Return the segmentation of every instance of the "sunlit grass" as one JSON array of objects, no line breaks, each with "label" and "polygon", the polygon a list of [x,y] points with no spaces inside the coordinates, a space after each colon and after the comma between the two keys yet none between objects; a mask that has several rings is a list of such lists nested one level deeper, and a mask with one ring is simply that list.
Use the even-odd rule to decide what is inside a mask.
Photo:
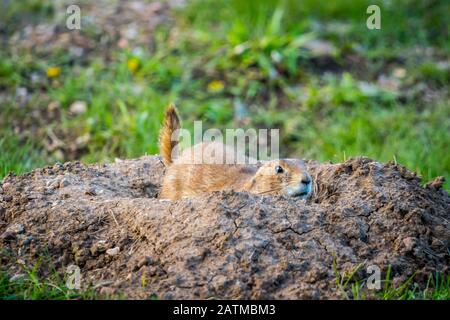
[{"label": "sunlit grass", "polygon": [[102,298],[91,288],[81,290],[71,289],[67,287],[65,278],[54,270],[50,268],[50,274],[44,277],[40,273],[42,257],[30,268],[22,266],[22,271],[13,278],[5,270],[0,270],[0,300],[39,300],[48,299],[55,300],[78,299],[97,299]]},{"label": "sunlit grass", "polygon": [[18,173],[22,173],[30,170],[36,167],[44,165],[45,161],[41,155],[41,153],[31,141],[25,141],[16,135],[15,135],[10,132],[3,132],[0,138],[0,180],[10,172]]},{"label": "sunlit grass", "polygon": [[[385,45],[393,39],[406,47],[426,37],[428,43],[442,44],[435,33],[420,35],[406,27],[412,25],[427,25],[428,14],[421,18],[407,0],[397,4],[412,14],[401,18],[395,33],[361,34],[360,16],[368,1],[343,1],[338,4],[305,1],[299,6],[294,1],[269,1],[255,2],[231,1],[228,7],[220,1],[192,2],[177,13],[179,36],[169,42],[169,30],[163,28],[156,33],[157,49],[153,51],[140,50],[138,54],[123,50],[113,50],[109,63],[95,56],[78,65],[60,52],[45,59],[31,56],[10,56],[3,53],[0,65],[0,84],[12,92],[20,86],[34,92],[26,109],[4,107],[0,140],[2,149],[0,175],[4,176],[8,171],[23,172],[60,159],[52,153],[42,152],[44,135],[11,138],[10,121],[28,121],[28,112],[38,108],[45,110],[47,104],[57,100],[61,107],[61,122],[51,125],[67,135],[68,144],[77,137],[87,137],[88,141],[80,157],[85,162],[110,161],[116,157],[136,157],[144,153],[157,154],[157,136],[164,108],[171,100],[176,102],[188,128],[193,120],[203,119],[205,126],[224,128],[234,126],[234,104],[239,100],[249,113],[250,125],[281,128],[285,147],[281,152],[315,159],[341,161],[343,156],[365,155],[381,161],[396,160],[422,175],[427,180],[437,175],[449,177],[450,161],[446,146],[449,140],[448,100],[424,107],[412,101],[405,105],[396,103],[396,95],[376,87],[370,96],[360,90],[358,77],[349,73],[338,76],[325,75],[309,70],[309,56],[302,46],[305,41],[319,37],[332,41],[338,49],[370,37],[370,56],[384,58]],[[431,62],[424,62],[419,69],[405,65],[407,72],[413,72],[415,81],[433,81],[438,88],[449,83],[446,74]],[[337,37],[329,32],[327,25],[344,19],[350,28]],[[87,111],[77,116],[67,110],[74,101],[86,101]],[[50,68],[58,68],[57,79],[47,79]],[[31,83],[30,72],[42,75],[41,82]],[[391,28],[393,16],[384,18],[385,29]],[[45,8],[32,1],[37,11]],[[39,92],[43,88],[46,92],[43,99]],[[20,12],[16,5],[11,11]],[[237,44],[243,47],[236,51]],[[440,11],[434,7],[430,11]]]},{"label": "sunlit grass", "polygon": [[[390,265],[384,274],[384,278],[379,279],[379,288],[368,288],[368,278],[359,278],[357,274],[363,268],[364,262],[358,265],[348,272],[341,272],[335,258],[333,259],[333,270],[335,277],[335,284],[343,299],[360,300],[374,299],[387,300],[450,300],[450,276],[437,272],[429,274],[427,284],[421,287],[414,281],[416,274],[412,274],[408,279],[401,283],[394,285],[392,278],[392,269]],[[373,279],[369,280],[372,284]]]},{"label": "sunlit grass", "polygon": [[347,158],[354,156],[367,156],[377,160],[385,162],[393,160],[415,171],[423,177],[424,183],[440,174],[450,179],[450,156],[447,145],[450,140],[450,108],[445,104],[438,104],[417,113],[415,105],[397,106],[385,109],[374,106],[360,106],[350,109],[340,108],[320,118],[307,113],[304,114],[310,122],[301,121],[302,125],[298,128],[299,144],[299,153],[308,158],[324,160],[342,161],[345,154]]}]

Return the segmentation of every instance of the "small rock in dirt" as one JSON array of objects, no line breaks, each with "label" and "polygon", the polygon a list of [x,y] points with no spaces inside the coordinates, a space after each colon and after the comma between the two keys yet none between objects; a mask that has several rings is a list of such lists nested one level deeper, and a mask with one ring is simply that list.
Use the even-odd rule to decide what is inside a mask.
[{"label": "small rock in dirt", "polygon": [[103,287],[99,290],[99,294],[103,296],[110,296],[114,295],[115,291],[115,289],[110,287]]},{"label": "small rock in dirt", "polygon": [[229,285],[229,281],[226,276],[222,275],[218,275],[212,279],[211,284],[214,289],[218,291],[226,289]]},{"label": "small rock in dirt", "polygon": [[84,264],[88,258],[88,250],[84,248],[80,249],[76,248],[74,249],[73,249],[75,261],[78,265]]},{"label": "small rock in dirt", "polygon": [[53,112],[60,108],[61,105],[60,105],[59,101],[52,101],[52,103],[51,101],[47,107],[47,111],[50,113],[54,113]]},{"label": "small rock in dirt", "polygon": [[2,193],[4,192],[2,187],[0,187],[0,194],[4,194]]},{"label": "small rock in dirt", "polygon": [[101,240],[95,243],[94,244],[90,249],[91,254],[94,256],[99,255],[97,254],[102,253],[104,252],[108,249],[108,245],[106,241],[105,240]]},{"label": "small rock in dirt", "polygon": [[39,186],[35,188],[35,191],[39,193],[44,194],[46,189],[44,186]]},{"label": "small rock in dirt", "polygon": [[11,183],[6,182],[4,183],[3,184],[2,189],[5,190],[9,189],[11,187]]},{"label": "small rock in dirt", "polygon": [[403,238],[403,243],[405,247],[405,250],[408,252],[412,251],[416,243],[416,239],[412,237],[408,237],[404,239]]},{"label": "small rock in dirt", "polygon": [[28,237],[24,240],[22,244],[23,246],[27,246],[33,241],[33,237],[31,236]]},{"label": "small rock in dirt", "polygon": [[397,78],[404,78],[406,75],[406,69],[402,68],[395,68],[393,72],[393,75]]},{"label": "small rock in dirt", "polygon": [[311,40],[305,43],[304,46],[306,49],[310,50],[312,55],[315,56],[332,56],[335,52],[336,50],[332,43],[327,41],[316,39],[315,40]]},{"label": "small rock in dirt", "polygon": [[16,235],[14,233],[10,232],[5,232],[0,236],[2,237],[0,237],[2,241],[7,242],[12,241],[16,239]]},{"label": "small rock in dirt", "polygon": [[106,254],[110,256],[115,256],[120,252],[120,248],[119,247],[116,247],[106,250]]},{"label": "small rock in dirt", "polygon": [[55,179],[53,180],[49,180],[47,183],[47,187],[50,189],[55,190],[59,188],[60,184],[60,183],[59,179]]},{"label": "small rock in dirt", "polygon": [[25,275],[23,274],[16,274],[12,276],[9,280],[10,282],[14,282],[19,281],[23,279],[24,279]]},{"label": "small rock in dirt", "polygon": [[441,176],[439,176],[437,177],[428,183],[426,184],[426,188],[432,190],[437,190],[441,189],[445,181],[445,177]]},{"label": "small rock in dirt", "polygon": [[11,225],[6,229],[6,232],[10,232],[15,234],[19,234],[24,232],[24,230],[25,230],[23,225],[19,223],[15,223]]},{"label": "small rock in dirt", "polygon": [[70,183],[69,179],[65,178],[63,178],[60,182],[59,187],[62,188],[66,187],[70,185]]},{"label": "small rock in dirt", "polygon": [[86,195],[96,196],[97,194],[97,192],[95,188],[92,187],[87,190],[85,192]]},{"label": "small rock in dirt", "polygon": [[94,284],[92,288],[95,290],[96,289],[105,287],[114,283],[113,281],[109,280],[103,280],[105,281],[101,281],[95,284]]},{"label": "small rock in dirt", "polygon": [[76,145],[80,148],[86,146],[89,142],[91,138],[90,133],[83,135],[76,138],[75,141],[75,145]]},{"label": "small rock in dirt", "polygon": [[53,170],[57,171],[55,172],[64,171],[65,168],[63,164],[59,163],[57,163],[53,166]]},{"label": "small rock in dirt", "polygon": [[164,294],[164,298],[165,300],[169,300],[173,299],[173,293],[169,292],[168,292]]},{"label": "small rock in dirt", "polygon": [[146,265],[146,266],[154,264],[155,262],[153,258],[149,256],[146,256],[138,261],[134,268],[134,271],[136,271],[142,267],[142,266]]},{"label": "small rock in dirt", "polygon": [[16,97],[17,101],[20,106],[24,106],[29,100],[29,93],[27,88],[23,87],[17,87],[16,90]]},{"label": "small rock in dirt", "polygon": [[26,262],[22,259],[18,259],[17,262],[17,264],[24,266],[26,266]]},{"label": "small rock in dirt", "polygon": [[80,115],[83,114],[87,111],[87,103],[84,101],[75,101],[70,105],[69,110],[72,114],[76,115]]},{"label": "small rock in dirt", "polygon": [[144,191],[147,196],[152,198],[156,198],[158,193],[158,189],[155,185],[151,184],[146,184],[143,189],[144,189]]},{"label": "small rock in dirt", "polygon": [[27,199],[30,200],[34,200],[39,198],[39,196],[35,194],[31,194],[27,196]]},{"label": "small rock in dirt", "polygon": [[9,195],[5,195],[4,197],[3,195],[3,201],[7,202],[11,202],[13,198],[13,197]]}]

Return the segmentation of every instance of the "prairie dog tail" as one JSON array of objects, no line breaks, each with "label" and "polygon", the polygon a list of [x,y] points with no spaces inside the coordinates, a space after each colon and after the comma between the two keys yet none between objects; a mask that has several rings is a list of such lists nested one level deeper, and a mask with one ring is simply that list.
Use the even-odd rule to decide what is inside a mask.
[{"label": "prairie dog tail", "polygon": [[[170,104],[166,111],[163,126],[160,131],[159,138],[159,147],[161,156],[166,167],[167,167],[173,162],[172,156],[172,152],[175,147],[178,143],[178,137],[179,133],[175,131],[179,129],[181,128],[179,118],[174,104]],[[173,136],[174,132],[176,136]]]}]

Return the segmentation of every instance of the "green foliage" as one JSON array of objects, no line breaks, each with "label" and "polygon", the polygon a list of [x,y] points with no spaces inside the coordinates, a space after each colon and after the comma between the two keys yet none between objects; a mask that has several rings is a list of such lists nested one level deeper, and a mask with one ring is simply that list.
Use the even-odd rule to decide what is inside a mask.
[{"label": "green foliage", "polygon": [[[385,70],[384,62],[398,59],[398,55],[409,56],[409,46],[424,42],[445,48],[440,32],[443,4],[438,2],[421,15],[423,4],[417,6],[406,0],[395,3],[395,8],[383,2],[382,32],[369,32],[365,26],[365,10],[369,1],[341,1],[337,3],[310,1],[233,1],[192,1],[176,14],[176,38],[167,27],[156,30],[154,50],[112,50],[108,62],[95,54],[76,64],[68,52],[59,52],[43,57],[28,54],[12,55],[2,51],[0,62],[0,84],[13,93],[20,86],[31,92],[30,103],[24,108],[16,108],[11,100],[2,108],[1,163],[0,177],[8,171],[23,172],[47,162],[72,159],[49,152],[42,152],[46,132],[12,138],[10,123],[18,121],[29,127],[29,113],[39,108],[43,114],[53,100],[60,104],[61,122],[49,124],[69,145],[78,137],[85,137],[88,141],[78,154],[82,161],[90,162],[109,161],[116,157],[134,157],[147,153],[157,153],[157,136],[165,106],[173,100],[177,103],[187,128],[192,129],[192,120],[203,119],[205,127],[234,127],[237,105],[253,127],[281,128],[285,154],[325,160],[341,161],[343,156],[367,155],[381,161],[396,159],[422,175],[427,180],[437,175],[449,177],[450,161],[445,145],[449,142],[448,97],[423,107],[419,94],[414,95],[404,104],[398,101],[404,94],[395,89],[389,89],[372,80]],[[417,66],[417,56],[400,66],[406,71],[405,87],[424,82],[439,90],[449,84],[448,71],[441,62],[424,61]],[[363,56],[370,72],[362,77],[352,69],[327,72],[328,66],[315,65],[319,56],[308,48],[309,42],[324,38],[330,46],[332,63],[343,69],[346,52]],[[43,14],[38,19],[51,15],[51,9],[37,5],[22,6],[17,3],[4,12],[7,21],[15,21],[34,8]],[[70,104],[80,100],[87,103],[87,112],[76,115],[69,112]],[[46,72],[50,66],[61,66],[61,75],[55,80],[47,79]],[[436,28],[427,29],[431,14],[435,15]],[[31,74],[39,77],[39,82],[32,81]],[[392,43],[399,49],[392,50]]]},{"label": "green foliage", "polygon": [[[151,70],[146,75],[143,70],[134,76],[126,67],[126,55],[120,55],[114,64],[107,67],[99,62],[93,63],[91,67],[77,70],[76,76],[64,78],[62,85],[56,88],[51,88],[49,94],[51,100],[60,101],[63,109],[63,125],[78,136],[89,134],[90,139],[87,155],[83,160],[90,161],[109,161],[115,155],[123,157],[134,157],[147,153],[157,153],[157,136],[165,106],[171,101],[170,95],[166,96],[157,93],[144,78],[150,76]],[[88,107],[86,113],[76,116],[70,115],[67,110],[72,103],[80,100],[86,102]]]},{"label": "green foliage", "polygon": [[40,21],[41,20],[52,16],[54,12],[53,6],[50,2],[41,0],[28,0],[14,1],[2,0],[2,9],[0,12],[0,30],[6,33],[11,33],[22,27],[27,23]]},{"label": "green foliage", "polygon": [[39,275],[39,269],[42,261],[38,261],[32,268],[23,267],[22,273],[14,279],[11,279],[6,271],[0,271],[0,300],[37,300],[48,299],[55,300],[78,299],[88,299],[101,298],[91,289],[79,291],[67,288],[64,278],[59,275],[56,271],[44,278]]},{"label": "green foliage", "polygon": [[40,155],[40,151],[36,147],[31,141],[23,141],[18,136],[14,135],[10,132],[4,132],[2,137],[0,137],[0,179],[10,172],[14,172],[19,173],[29,171],[35,167],[44,165],[45,162]]},{"label": "green foliage", "polygon": [[301,116],[306,118],[298,126],[292,129],[297,132],[299,143],[297,143],[299,152],[303,157],[324,160],[342,161],[344,153],[347,157],[363,155],[382,161],[389,161],[394,159],[422,175],[425,182],[438,175],[450,176],[450,158],[446,146],[450,140],[450,109],[444,103],[419,112],[414,105],[396,106],[389,108],[381,109],[377,106],[359,105],[351,109],[339,108],[319,117],[311,112],[306,112]]},{"label": "green foliage", "polygon": [[333,258],[333,269],[336,285],[340,293],[344,299],[363,300],[370,299],[393,300],[450,300],[450,276],[442,274],[438,272],[429,275],[427,283],[425,287],[421,287],[413,281],[417,274],[412,274],[407,280],[400,284],[395,285],[392,281],[391,270],[391,266],[388,266],[383,280],[380,280],[381,287],[379,290],[367,288],[367,278],[362,278],[359,274],[366,262],[361,263],[348,272],[340,272],[338,267],[336,255]]}]

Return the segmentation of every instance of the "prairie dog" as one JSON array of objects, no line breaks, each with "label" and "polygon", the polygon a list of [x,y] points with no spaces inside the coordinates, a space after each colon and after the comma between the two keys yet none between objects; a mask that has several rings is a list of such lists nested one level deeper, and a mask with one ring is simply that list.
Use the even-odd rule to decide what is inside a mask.
[{"label": "prairie dog", "polygon": [[[216,191],[225,190],[246,191],[257,194],[263,194],[282,195],[304,199],[310,195],[312,190],[312,178],[307,172],[303,161],[298,159],[283,159],[267,161],[256,164],[236,164],[236,156],[234,150],[223,144],[215,142],[203,142],[185,150],[179,155],[172,155],[177,142],[177,130],[181,128],[180,121],[174,106],[170,105],[167,109],[163,126],[160,132],[159,143],[160,152],[163,162],[167,168],[164,176],[160,195],[160,199],[169,199],[174,200],[186,197],[193,197],[207,194]],[[226,160],[219,164],[209,161],[203,155],[202,164],[194,160],[196,154],[215,147]]]}]

